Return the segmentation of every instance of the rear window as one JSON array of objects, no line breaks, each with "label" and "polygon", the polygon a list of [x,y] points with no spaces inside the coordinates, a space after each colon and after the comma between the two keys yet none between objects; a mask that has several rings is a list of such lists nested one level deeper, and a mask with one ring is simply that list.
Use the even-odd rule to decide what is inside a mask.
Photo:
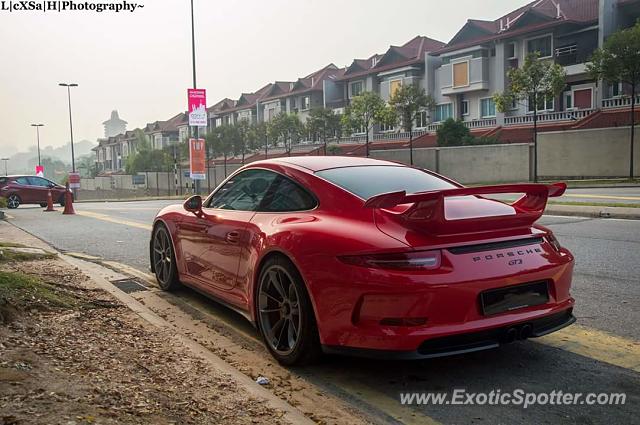
[{"label": "rear window", "polygon": [[3,186],[7,184],[8,182],[8,178],[6,177],[0,177],[0,186]]},{"label": "rear window", "polygon": [[329,169],[317,172],[315,174],[364,199],[368,199],[379,194],[404,190],[407,194],[421,192],[452,188],[456,188],[453,184],[418,169],[400,166],[360,166]]}]

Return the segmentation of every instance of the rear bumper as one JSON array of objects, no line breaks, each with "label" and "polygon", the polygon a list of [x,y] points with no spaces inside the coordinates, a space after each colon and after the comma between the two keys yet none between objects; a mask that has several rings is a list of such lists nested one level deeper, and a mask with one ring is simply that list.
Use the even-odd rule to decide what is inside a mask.
[{"label": "rear bumper", "polygon": [[572,313],[572,308],[533,320],[515,323],[485,330],[435,338],[423,341],[416,350],[404,351],[372,349],[338,346],[322,345],[323,351],[327,354],[334,354],[388,360],[412,360],[432,358],[461,354],[495,348],[503,344],[511,342],[515,339],[525,339],[529,337],[539,337],[556,331],[573,324],[576,320]]}]

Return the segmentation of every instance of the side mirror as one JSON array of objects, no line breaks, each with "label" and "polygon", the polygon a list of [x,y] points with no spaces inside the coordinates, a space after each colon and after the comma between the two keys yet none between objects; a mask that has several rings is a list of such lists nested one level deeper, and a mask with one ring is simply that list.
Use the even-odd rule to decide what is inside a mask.
[{"label": "side mirror", "polygon": [[56,186],[57,185],[53,183],[49,183],[48,186],[50,188],[55,188]]},{"label": "side mirror", "polygon": [[184,209],[187,211],[195,214],[198,215],[202,214],[202,197],[199,195],[194,195],[186,200],[183,205]]}]

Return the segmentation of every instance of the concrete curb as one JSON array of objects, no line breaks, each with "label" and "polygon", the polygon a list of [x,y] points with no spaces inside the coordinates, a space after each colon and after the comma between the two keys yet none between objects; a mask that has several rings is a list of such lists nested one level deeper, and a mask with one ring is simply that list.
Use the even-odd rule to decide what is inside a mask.
[{"label": "concrete curb", "polygon": [[549,204],[545,210],[544,214],[547,215],[574,216],[596,218],[610,218],[636,220],[640,220],[640,208],[609,207],[603,206],[583,206],[559,205]]}]

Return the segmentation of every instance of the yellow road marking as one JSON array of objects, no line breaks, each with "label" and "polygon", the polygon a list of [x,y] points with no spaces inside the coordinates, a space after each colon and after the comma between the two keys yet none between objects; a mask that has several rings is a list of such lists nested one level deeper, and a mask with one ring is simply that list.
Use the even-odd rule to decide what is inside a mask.
[{"label": "yellow road marking", "polygon": [[635,371],[640,373],[640,342],[631,340],[602,331],[578,325],[571,326],[535,340],[539,342],[551,346],[599,361]]},{"label": "yellow road marking", "polygon": [[138,222],[117,218],[104,214],[86,211],[76,211],[76,214],[100,220],[128,226],[133,227],[151,231],[153,226]]},{"label": "yellow road marking", "polygon": [[635,200],[640,201],[640,197],[630,196],[620,196],[606,195],[602,195],[574,194],[570,194],[564,193],[563,197],[588,198],[600,199],[623,200]]}]

